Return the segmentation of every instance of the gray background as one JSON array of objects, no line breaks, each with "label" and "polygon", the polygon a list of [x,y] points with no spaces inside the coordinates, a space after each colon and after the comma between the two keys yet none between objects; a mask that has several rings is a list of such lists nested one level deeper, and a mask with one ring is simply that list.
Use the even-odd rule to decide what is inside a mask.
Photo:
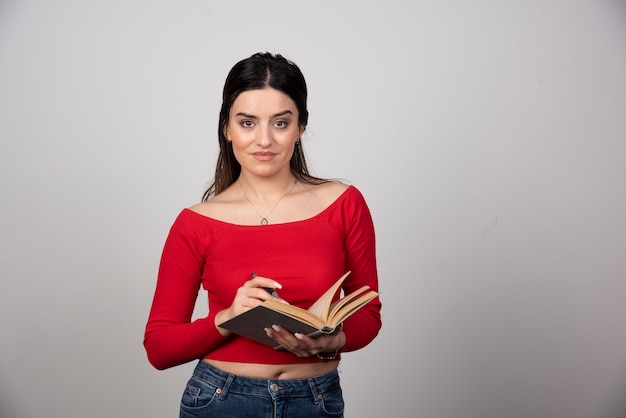
[{"label": "gray background", "polygon": [[222,82],[233,63],[258,51],[280,52],[300,65],[309,83],[311,120],[305,140],[312,167],[318,175],[343,178],[360,188],[369,202],[377,228],[384,325],[379,338],[364,350],[345,355],[341,368],[349,417],[490,418],[614,418],[626,416],[626,221],[626,8],[624,2],[604,0],[500,1],[234,1],[6,1],[0,1],[0,417],[173,417],[192,364],[160,372],[149,366],[141,343],[163,242],[173,219],[182,208],[197,203],[212,174],[216,155],[216,125]]}]

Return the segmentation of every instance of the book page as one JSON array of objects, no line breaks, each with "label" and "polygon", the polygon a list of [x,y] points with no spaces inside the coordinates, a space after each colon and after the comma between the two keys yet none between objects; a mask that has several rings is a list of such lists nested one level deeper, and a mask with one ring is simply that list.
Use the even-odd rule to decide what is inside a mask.
[{"label": "book page", "polygon": [[370,286],[362,286],[362,287],[338,300],[330,305],[329,309],[328,318],[332,318],[337,315],[337,314],[342,308],[344,306],[363,294],[365,291],[370,290]]},{"label": "book page", "polygon": [[261,304],[260,306],[266,307],[287,316],[294,318],[310,325],[316,328],[320,328],[325,325],[323,320],[319,317],[304,309],[294,305],[289,305],[274,299],[268,299]]},{"label": "book page", "polygon": [[348,271],[315,302],[307,311],[320,318],[325,322],[327,321],[331,303],[334,296],[339,289],[342,283],[345,279],[350,273],[350,271]]},{"label": "book page", "polygon": [[[346,301],[340,300],[331,311],[332,312],[326,324],[331,327],[335,327],[337,326],[371,300],[378,296],[378,291],[370,290],[366,293],[354,298],[350,298]],[[356,295],[362,290],[368,287],[367,286],[354,293]]]}]

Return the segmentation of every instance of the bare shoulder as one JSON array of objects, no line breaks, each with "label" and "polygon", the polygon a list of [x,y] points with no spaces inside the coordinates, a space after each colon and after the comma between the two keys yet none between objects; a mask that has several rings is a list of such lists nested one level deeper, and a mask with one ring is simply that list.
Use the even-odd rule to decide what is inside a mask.
[{"label": "bare shoulder", "polygon": [[321,202],[323,206],[328,206],[340,197],[350,186],[347,184],[336,181],[330,181],[315,185],[308,185],[308,191],[313,194]]},{"label": "bare shoulder", "polygon": [[195,212],[204,216],[211,217],[211,209],[212,209],[214,205],[211,199],[210,201],[201,202],[190,207],[188,208],[194,212]]},{"label": "bare shoulder", "polygon": [[204,216],[215,219],[222,220],[226,218],[225,214],[231,212],[237,204],[237,199],[235,199],[230,188],[215,196],[207,201],[199,203],[190,207],[189,209]]}]

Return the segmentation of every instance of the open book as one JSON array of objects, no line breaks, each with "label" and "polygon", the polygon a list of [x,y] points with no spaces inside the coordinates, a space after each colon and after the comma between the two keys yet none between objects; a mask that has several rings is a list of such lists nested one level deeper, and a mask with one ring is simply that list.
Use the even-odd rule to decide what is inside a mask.
[{"label": "open book", "polygon": [[308,310],[292,305],[286,304],[274,298],[265,301],[260,305],[220,324],[219,327],[277,349],[281,348],[274,340],[266,335],[264,328],[277,324],[293,333],[301,333],[313,338],[322,334],[331,334],[347,318],[377,296],[378,292],[371,290],[369,286],[365,286],[331,304],[333,298],[350,272],[347,272],[316,301]]}]

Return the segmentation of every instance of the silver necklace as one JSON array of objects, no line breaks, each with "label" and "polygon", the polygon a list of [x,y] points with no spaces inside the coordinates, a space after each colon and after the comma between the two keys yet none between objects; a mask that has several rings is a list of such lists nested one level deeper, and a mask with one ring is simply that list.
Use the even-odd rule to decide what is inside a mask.
[{"label": "silver necklace", "polygon": [[260,223],[265,226],[269,224],[268,218],[276,208],[282,199],[292,191],[295,187],[297,181],[295,178],[293,184],[286,193],[281,196],[266,216],[261,215],[257,208],[253,203],[248,197],[244,188],[240,181],[237,182],[242,190],[244,197],[253,208],[257,214],[261,219]]}]

